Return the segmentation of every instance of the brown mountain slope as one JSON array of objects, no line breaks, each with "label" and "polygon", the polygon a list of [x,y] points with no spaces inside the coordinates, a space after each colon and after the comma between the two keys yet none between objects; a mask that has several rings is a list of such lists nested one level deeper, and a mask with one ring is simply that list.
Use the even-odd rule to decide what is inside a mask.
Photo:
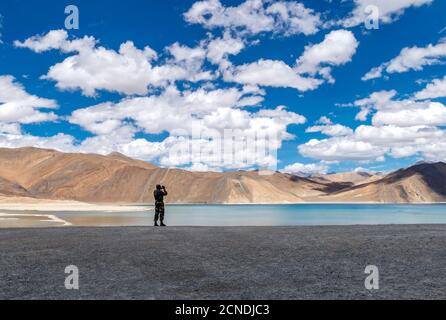
[{"label": "brown mountain slope", "polygon": [[45,199],[116,203],[140,203],[153,201],[152,193],[155,185],[161,183],[168,187],[169,195],[166,200],[171,203],[289,203],[312,202],[431,202],[446,201],[446,163],[421,164],[390,174],[379,180],[356,185],[339,176],[335,180],[306,178],[274,172],[269,175],[263,175],[255,171],[247,171],[218,173],[212,172],[193,172],[177,169],[163,169],[142,161],[129,158],[121,154],[115,153],[105,156],[90,154],[73,154],[34,148],[6,149],[0,148],[0,196],[25,196]]},{"label": "brown mountain slope", "polygon": [[29,196],[29,194],[26,189],[19,185],[4,178],[0,177],[0,195],[9,196]]},{"label": "brown mountain slope", "polygon": [[446,202],[446,163],[439,162],[431,164],[425,163],[399,170],[390,174],[379,180],[372,182],[359,185],[328,195],[321,197],[321,200],[326,201],[355,202],[407,203],[430,202]]},{"label": "brown mountain slope", "polygon": [[107,157],[113,159],[123,161],[130,164],[144,168],[149,169],[153,169],[157,168],[157,167],[147,162],[140,160],[133,159],[122,154],[118,152],[114,152],[108,155],[107,156]]},{"label": "brown mountain slope", "polygon": [[328,181],[340,183],[345,183],[349,182],[355,185],[362,184],[375,181],[380,179],[384,176],[377,174],[372,174],[365,172],[343,172],[341,173],[322,174],[311,176],[311,179],[319,181]]},{"label": "brown mountain slope", "polygon": [[162,169],[142,161],[132,159],[116,153],[106,156],[90,154],[72,154],[34,148],[22,148],[18,149],[0,149],[0,176],[9,183],[8,190],[12,190],[14,184],[29,196],[48,199],[75,200],[91,202],[153,202],[152,192],[156,184],[161,183],[168,187],[169,195],[167,199],[169,203],[297,203],[305,201],[301,198],[309,195],[314,196],[323,194],[327,185],[279,173],[275,173],[269,176],[263,176],[254,171],[218,173],[210,172],[192,172],[176,169]]}]

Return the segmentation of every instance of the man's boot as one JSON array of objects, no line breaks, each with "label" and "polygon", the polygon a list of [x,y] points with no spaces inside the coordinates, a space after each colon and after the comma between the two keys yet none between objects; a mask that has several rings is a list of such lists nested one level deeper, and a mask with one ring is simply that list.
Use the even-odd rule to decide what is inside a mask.
[{"label": "man's boot", "polygon": [[155,228],[156,227],[158,227],[159,226],[156,220],[154,223]]},{"label": "man's boot", "polygon": [[166,226],[162,220],[160,226],[163,227],[165,227]]}]

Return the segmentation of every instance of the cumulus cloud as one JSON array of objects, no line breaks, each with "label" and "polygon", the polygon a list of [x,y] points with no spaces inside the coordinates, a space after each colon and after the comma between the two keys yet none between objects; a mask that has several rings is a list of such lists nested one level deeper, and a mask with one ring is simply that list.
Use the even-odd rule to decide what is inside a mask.
[{"label": "cumulus cloud", "polygon": [[325,125],[313,126],[306,129],[306,133],[311,133],[320,132],[328,136],[343,136],[351,134],[353,132],[352,129],[342,125],[338,124],[329,124]]},{"label": "cumulus cloud", "polygon": [[282,61],[261,59],[255,62],[237,66],[226,71],[223,78],[227,81],[233,81],[238,83],[255,85],[277,87],[293,88],[303,92],[316,89],[325,81],[332,83],[336,80],[331,76],[332,67],[343,65],[351,61],[352,57],[355,53],[359,44],[352,32],[345,30],[336,30],[327,34],[322,42],[305,47],[304,52],[293,67]]},{"label": "cumulus cloud", "polygon": [[298,34],[310,35],[316,33],[321,23],[319,15],[312,10],[307,8],[301,3],[294,1],[283,1],[247,0],[238,6],[228,7],[224,6],[219,0],[204,0],[193,3],[193,5],[184,15],[187,22],[201,25],[208,29],[221,28],[228,30],[236,31],[241,34],[252,35],[268,32],[283,36]]},{"label": "cumulus cloud", "polygon": [[[21,132],[19,124],[0,122],[0,147],[9,147],[32,146],[57,149],[62,151],[107,154],[114,150],[142,160],[155,161],[166,167],[181,167],[193,170],[208,170],[236,169],[258,167],[277,167],[277,151],[282,145],[282,141],[295,138],[287,129],[289,125],[306,123],[305,117],[287,110],[284,106],[279,106],[274,109],[262,109],[255,112],[244,110],[241,105],[246,98],[253,97],[261,91],[254,88],[237,89],[233,88],[221,89],[200,88],[188,91],[180,91],[175,87],[171,86],[159,94],[143,97],[126,98],[116,103],[107,102],[86,108],[75,110],[66,120],[72,124],[78,125],[93,135],[80,142],[70,135],[60,134],[50,137],[38,137]],[[168,137],[160,141],[151,141],[137,135],[167,133]]]},{"label": "cumulus cloud", "polygon": [[[358,100],[349,105],[361,108],[361,112],[357,115],[357,120],[366,121],[368,115],[372,115],[372,125],[362,125],[353,130],[345,130],[345,134],[341,135],[326,133],[331,138],[318,140],[314,139],[298,147],[300,153],[307,157],[319,160],[330,161],[381,161],[386,156],[397,158],[417,155],[430,160],[445,160],[446,152],[442,149],[445,145],[446,132],[443,128],[446,124],[446,106],[438,102],[412,100],[408,99],[398,100],[396,90],[375,92],[366,98]],[[329,131],[333,125],[331,121],[326,121],[326,125],[314,127],[306,131]]]},{"label": "cumulus cloud", "polygon": [[240,38],[236,37],[232,37],[229,32],[225,32],[223,36],[219,38],[214,38],[204,42],[204,46],[206,47],[207,51],[206,55],[208,60],[212,63],[220,66],[220,69],[224,70],[228,68],[232,65],[228,59],[229,56],[238,54],[244,49],[246,45],[244,41]]},{"label": "cumulus cloud", "polygon": [[36,147],[41,148],[53,149],[66,152],[75,152],[79,150],[74,145],[75,140],[72,136],[61,133],[54,136],[48,137],[39,137],[24,133],[0,133],[0,147],[5,148],[15,148],[32,146]]},{"label": "cumulus cloud", "polygon": [[372,122],[374,126],[395,125],[402,127],[407,127],[419,125],[438,126],[444,125],[445,121],[446,107],[440,103],[428,101],[419,101],[408,99],[404,99],[400,100],[396,99],[397,93],[395,90],[385,91],[373,92],[369,97],[357,100],[351,104],[346,105],[351,106],[358,107],[362,110],[356,115],[356,120],[366,121],[369,115],[372,115]]},{"label": "cumulus cloud", "polygon": [[419,155],[427,159],[442,160],[446,159],[443,157],[446,153],[441,147],[445,145],[444,141],[446,136],[445,131],[436,127],[419,125],[408,127],[400,127],[396,125],[387,125],[378,127],[367,125],[357,127],[351,135],[339,137],[334,137],[320,140],[314,139],[298,147],[299,152],[303,155],[310,158],[327,161],[351,161],[360,162],[383,161],[386,155],[397,158]]},{"label": "cumulus cloud", "polygon": [[195,172],[221,172],[221,169],[219,168],[214,168],[202,163],[193,163],[192,165],[186,168],[187,170]]},{"label": "cumulus cloud", "polygon": [[418,47],[416,46],[403,48],[398,56],[389,61],[384,63],[377,67],[373,68],[361,78],[364,81],[372,79],[381,78],[385,72],[389,74],[396,73],[403,73],[412,70],[419,71],[423,70],[425,66],[435,65],[444,63],[444,59],[446,56],[446,40],[442,39],[437,45],[430,44],[425,47]]},{"label": "cumulus cloud", "polygon": [[[56,49],[71,55],[64,60],[50,67],[48,73],[41,78],[54,81],[60,90],[81,90],[85,96],[96,96],[99,89],[129,95],[147,95],[151,88],[166,88],[177,81],[198,82],[212,81],[221,75],[225,81],[247,85],[295,88],[300,91],[314,90],[326,81],[333,83],[334,79],[331,75],[332,67],[345,64],[351,60],[359,44],[351,31],[339,30],[329,32],[321,43],[308,45],[293,67],[282,61],[261,59],[256,62],[235,66],[229,61],[229,57],[240,53],[248,45],[245,40],[226,31],[219,37],[209,36],[194,47],[188,47],[177,42],[167,47],[165,51],[168,55],[162,58],[150,47],[139,49],[130,41],[122,43],[118,51],[100,46],[95,38],[89,37],[71,40],[65,30],[53,30],[44,35],[37,35],[23,41],[15,41],[15,46],[32,50],[38,53]],[[280,9],[283,3],[273,3],[269,9],[284,13]],[[218,68],[206,70],[206,60]]]},{"label": "cumulus cloud", "polygon": [[383,72],[385,68],[384,64],[380,66],[372,68],[369,72],[367,72],[361,79],[362,81],[366,81],[374,79],[380,78],[383,76]]},{"label": "cumulus cloud", "polygon": [[33,146],[45,148],[56,148],[60,150],[71,151],[74,144],[74,138],[68,135],[61,133],[51,137],[37,137],[23,132],[22,125],[27,124],[38,123],[57,120],[58,116],[51,111],[58,107],[57,102],[54,100],[43,98],[28,93],[22,85],[16,81],[14,77],[9,75],[4,75],[0,77],[0,147],[13,148],[25,146]]},{"label": "cumulus cloud", "polygon": [[285,167],[285,168],[281,171],[285,173],[296,174],[304,174],[306,175],[327,173],[328,169],[329,169],[327,165],[321,164],[317,164],[313,163],[309,164],[298,163],[294,163]]},{"label": "cumulus cloud", "polygon": [[351,61],[354,54],[355,54],[359,44],[352,32],[347,30],[336,30],[327,34],[322,42],[314,45],[310,45],[306,47],[304,52],[300,58],[296,61],[296,71],[300,74],[308,74],[313,76],[319,73],[323,77],[330,82],[334,82],[334,80],[331,76],[331,66],[336,66],[343,65]]},{"label": "cumulus cloud", "polygon": [[341,105],[341,106],[346,107],[358,107],[362,110],[357,114],[355,120],[366,121],[368,117],[373,110],[378,110],[393,104],[392,98],[396,96],[397,92],[393,90],[388,91],[385,90],[381,91],[372,93],[369,97],[357,100],[354,102]]},{"label": "cumulus cloud", "polygon": [[376,146],[369,142],[361,141],[357,141],[344,137],[335,137],[333,138],[320,140],[314,139],[298,147],[299,151],[303,156],[326,161],[360,161],[383,160],[383,156],[386,152],[386,148]]},{"label": "cumulus cloud", "polygon": [[[148,46],[142,49],[137,48],[131,41],[124,42],[117,51],[97,45],[97,40],[92,37],[70,40],[65,30],[53,30],[44,35],[34,36],[22,42],[15,40],[15,46],[32,50],[39,53],[51,50],[60,50],[65,53],[73,54],[62,62],[52,66],[42,78],[55,81],[58,88],[64,90],[73,90],[80,89],[86,96],[95,96],[98,90],[112,91],[127,95],[147,95],[150,87],[165,87],[178,80],[186,80],[192,82],[196,82],[204,80],[212,80],[214,76],[212,72],[202,70],[202,65],[207,53],[205,49],[199,47],[191,48],[175,43],[166,49],[173,56],[164,63],[157,63],[158,56],[156,52]],[[223,57],[230,53],[222,53]]]},{"label": "cumulus cloud", "polygon": [[325,125],[329,125],[333,124],[332,120],[326,116],[323,116],[315,123]]},{"label": "cumulus cloud", "polygon": [[373,124],[378,126],[387,125],[396,125],[400,127],[407,127],[419,125],[438,126],[446,125],[446,108],[443,104],[434,102],[429,102],[427,103],[408,103],[410,104],[402,103],[402,107],[384,110],[380,110],[373,116],[372,120]]},{"label": "cumulus cloud", "polygon": [[314,133],[319,132],[325,135],[330,136],[344,136],[353,133],[353,131],[351,128],[338,124],[334,124],[331,119],[325,116],[323,116],[315,123],[318,125],[312,126],[306,129],[306,133]]},{"label": "cumulus cloud", "polygon": [[396,125],[387,125],[379,127],[367,125],[360,125],[355,131],[355,138],[359,141],[367,141],[380,146],[398,146],[409,145],[418,139],[440,138],[444,136],[443,130],[434,127],[419,125],[408,127],[400,127]]},{"label": "cumulus cloud", "polygon": [[302,91],[315,90],[323,81],[312,78],[306,78],[301,76],[287,64],[282,61],[266,60],[262,59],[256,62],[237,66],[232,73],[228,72],[225,75],[225,81],[232,81],[243,84],[253,84],[263,86],[293,88]]},{"label": "cumulus cloud", "polygon": [[354,169],[353,172],[360,173],[376,174],[377,172],[374,170],[368,168],[358,167]]},{"label": "cumulus cloud", "polygon": [[345,27],[351,27],[359,25],[363,23],[367,20],[366,8],[371,5],[378,7],[379,13],[380,22],[385,24],[393,22],[396,19],[403,14],[405,10],[411,7],[421,7],[421,6],[430,4],[434,1],[432,0],[363,0],[354,0],[355,6],[350,16],[338,22]]},{"label": "cumulus cloud", "polygon": [[431,99],[443,97],[446,97],[446,75],[444,78],[440,79],[435,79],[430,83],[422,90],[418,92],[415,94],[415,98],[421,100],[427,99]]},{"label": "cumulus cloud", "polygon": [[15,46],[21,48],[27,48],[35,52],[40,53],[51,50],[60,50],[66,53],[73,52],[79,52],[83,51],[92,50],[95,46],[97,42],[93,37],[85,37],[80,39],[70,40],[69,39],[67,31],[63,30],[52,30],[44,35],[37,35],[27,39],[22,42],[17,40],[13,42]]},{"label": "cumulus cloud", "polygon": [[43,98],[27,93],[21,84],[15,81],[15,77],[8,75],[0,76],[0,124],[2,124],[3,128],[6,128],[5,123],[12,123],[29,124],[54,120],[58,117],[52,112],[43,112],[42,109],[53,109],[57,108],[57,102],[53,100]]},{"label": "cumulus cloud", "polygon": [[70,39],[65,30],[53,30],[44,35],[37,35],[23,41],[14,41],[15,46],[21,48],[27,48],[37,53],[41,53],[51,50],[58,50],[71,55],[61,62],[51,66],[48,72],[42,79],[55,81],[58,88],[62,90],[81,90],[85,96],[96,96],[99,89],[127,95],[147,95],[151,88],[164,88],[178,81],[197,82],[215,80],[219,74],[214,70],[207,70],[204,66],[206,61],[217,66],[221,72],[232,66],[229,57],[237,54],[246,47],[245,41],[226,32],[220,37],[209,36],[194,47],[189,47],[176,42],[166,48],[165,53],[161,58],[154,50],[147,46],[142,49],[137,48],[131,40],[120,45],[117,51],[100,46],[94,37],[86,37],[78,39]]},{"label": "cumulus cloud", "polygon": [[[170,87],[160,94],[137,98],[128,98],[116,103],[109,102],[74,111],[67,120],[96,135],[82,142],[81,147],[88,150],[95,148],[103,153],[115,150],[146,160],[158,159],[161,164],[167,166],[205,165],[211,168],[243,168],[253,166],[268,166],[278,164],[274,154],[281,147],[282,141],[294,138],[287,130],[288,125],[305,123],[306,119],[302,116],[287,110],[282,106],[272,109],[263,109],[256,112],[250,112],[242,108],[247,98],[262,97],[249,92],[233,88],[223,89],[207,89],[203,88],[182,92],[174,87]],[[137,132],[152,134],[168,133],[169,137],[160,142],[150,142],[144,139],[134,139]],[[259,151],[265,151],[265,145],[273,154],[259,155]],[[223,146],[232,140],[234,143],[229,150]]]}]

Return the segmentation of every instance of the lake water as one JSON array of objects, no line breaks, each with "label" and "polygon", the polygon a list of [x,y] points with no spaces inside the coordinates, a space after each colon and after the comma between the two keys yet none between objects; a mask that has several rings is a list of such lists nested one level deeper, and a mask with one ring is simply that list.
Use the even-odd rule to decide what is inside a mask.
[{"label": "lake water", "polygon": [[[385,204],[381,205],[355,204],[300,204],[296,205],[172,205],[166,206],[166,224],[173,226],[280,226],[303,225],[346,225],[369,224],[446,224],[446,204],[418,205],[391,205]],[[148,226],[153,224],[153,211],[136,212],[120,213],[94,212],[69,212],[55,213],[58,217],[75,225],[84,226]],[[148,205],[148,209],[154,208]]]}]

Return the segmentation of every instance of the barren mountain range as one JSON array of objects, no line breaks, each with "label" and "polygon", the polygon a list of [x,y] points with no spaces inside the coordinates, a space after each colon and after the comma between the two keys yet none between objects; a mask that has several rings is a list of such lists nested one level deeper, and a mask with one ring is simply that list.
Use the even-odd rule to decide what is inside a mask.
[{"label": "barren mountain range", "polygon": [[145,203],[153,201],[152,191],[157,183],[165,184],[169,192],[167,203],[293,203],[316,202],[363,202],[396,203],[446,202],[446,164],[441,162],[437,163],[423,163],[385,175],[359,172],[318,175],[307,177],[277,172],[272,172],[267,176],[257,171],[217,172],[190,172],[185,170],[160,168],[146,162],[129,158],[119,153],[113,153],[107,156],[91,154],[73,154],[44,149],[32,148],[6,149],[0,147],[0,198],[19,197],[59,200],[73,200],[100,203]]}]

